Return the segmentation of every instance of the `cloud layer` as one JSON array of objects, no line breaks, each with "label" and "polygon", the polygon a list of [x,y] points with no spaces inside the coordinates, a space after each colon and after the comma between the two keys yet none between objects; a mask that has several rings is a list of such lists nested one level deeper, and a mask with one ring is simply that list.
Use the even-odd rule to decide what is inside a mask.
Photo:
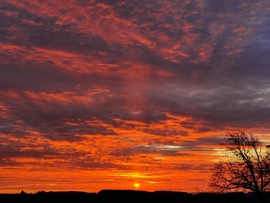
[{"label": "cloud layer", "polygon": [[3,0],[0,4],[0,60],[0,170],[6,176],[0,178],[0,191],[16,191],[22,189],[31,191],[42,190],[78,190],[95,191],[106,188],[132,188],[134,181],[141,182],[141,189],[150,190],[171,190],[194,191],[194,182],[202,189],[206,189],[209,172],[209,165],[218,158],[217,148],[226,130],[237,128],[253,130],[263,135],[266,140],[269,129],[270,91],[269,30],[270,2],[256,0],[248,1],[176,0],[172,1],[138,0],[133,1],[85,0],[40,1],[36,0]]}]

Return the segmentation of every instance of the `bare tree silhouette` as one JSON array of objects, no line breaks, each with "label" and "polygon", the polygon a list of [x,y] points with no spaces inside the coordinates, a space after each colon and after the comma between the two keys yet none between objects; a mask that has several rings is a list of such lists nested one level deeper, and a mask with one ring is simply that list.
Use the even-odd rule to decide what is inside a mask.
[{"label": "bare tree silhouette", "polygon": [[270,191],[270,149],[268,145],[266,146],[255,136],[251,133],[247,133],[242,130],[236,130],[227,134],[226,141],[225,146],[228,153],[228,160],[216,164],[211,168],[212,176],[210,182],[210,186],[221,191],[235,190],[239,189],[245,191],[252,191],[260,203],[264,203],[264,196],[265,192]]}]

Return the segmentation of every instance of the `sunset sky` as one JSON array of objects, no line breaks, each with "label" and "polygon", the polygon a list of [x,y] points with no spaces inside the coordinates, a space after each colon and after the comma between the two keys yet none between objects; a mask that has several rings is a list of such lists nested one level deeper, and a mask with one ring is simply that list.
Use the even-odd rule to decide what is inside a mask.
[{"label": "sunset sky", "polygon": [[22,189],[26,192],[74,190],[78,191],[97,192],[102,189],[137,189],[150,191],[161,190],[186,191],[186,192],[209,191],[208,185],[210,173],[209,166],[222,159],[223,153],[219,146],[228,131],[239,128],[253,132],[265,142],[270,142],[270,1],[266,0],[45,0],[0,0],[0,193],[19,193]]}]

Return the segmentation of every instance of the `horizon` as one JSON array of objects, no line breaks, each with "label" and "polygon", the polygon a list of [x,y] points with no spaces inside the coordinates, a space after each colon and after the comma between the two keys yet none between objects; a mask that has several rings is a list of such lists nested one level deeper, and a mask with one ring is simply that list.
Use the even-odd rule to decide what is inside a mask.
[{"label": "horizon", "polygon": [[170,192],[175,193],[173,192],[180,193],[187,193],[189,192],[178,191],[162,190],[158,190],[152,191],[136,189],[102,189],[98,191],[84,191],[68,190],[63,190],[47,191],[41,190],[33,192],[28,192],[24,190],[18,191],[20,192],[12,193],[0,193],[0,195],[3,194],[21,194],[23,192],[25,194],[31,194],[44,193],[42,192],[49,193],[54,192],[58,193],[64,192],[77,193],[99,193],[103,191],[126,191],[143,192],[150,192],[148,193],[155,192]]},{"label": "horizon", "polygon": [[1,0],[0,5],[0,48],[0,193],[10,193],[23,190],[27,192],[64,190],[81,191],[99,191],[105,188],[132,190],[155,191],[159,190],[189,192],[204,191],[213,191],[209,186],[210,168],[214,163],[227,159],[221,144],[228,130],[240,129],[254,133],[266,145],[270,145],[270,104],[270,62],[269,58],[270,48],[270,1],[190,0],[161,1],[151,0],[63,0],[59,1],[49,0]]},{"label": "horizon", "polygon": [[[228,191],[224,192],[208,191],[200,191],[188,192],[180,191],[162,190],[154,190],[154,191],[135,189],[102,189],[98,191],[85,191],[67,190],[63,190],[47,191],[41,190],[33,192],[28,192],[24,190],[14,193],[1,193],[0,191],[0,195],[7,194],[29,194],[48,193],[82,193],[93,194],[93,193],[97,194],[99,193],[108,191],[113,192],[122,192],[120,191],[127,192],[139,192],[154,193],[158,192],[171,193],[184,193],[196,195],[197,194],[203,193],[220,194],[240,193],[246,194],[251,193],[255,193],[251,191]],[[266,192],[269,193],[270,193],[270,192]]]}]

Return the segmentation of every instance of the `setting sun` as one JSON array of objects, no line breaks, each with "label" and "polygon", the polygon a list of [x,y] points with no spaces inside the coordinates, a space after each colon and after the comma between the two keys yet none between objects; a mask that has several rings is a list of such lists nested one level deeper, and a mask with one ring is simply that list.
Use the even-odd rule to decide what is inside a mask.
[{"label": "setting sun", "polygon": [[140,188],[140,183],[134,183],[134,187],[136,188]]}]

